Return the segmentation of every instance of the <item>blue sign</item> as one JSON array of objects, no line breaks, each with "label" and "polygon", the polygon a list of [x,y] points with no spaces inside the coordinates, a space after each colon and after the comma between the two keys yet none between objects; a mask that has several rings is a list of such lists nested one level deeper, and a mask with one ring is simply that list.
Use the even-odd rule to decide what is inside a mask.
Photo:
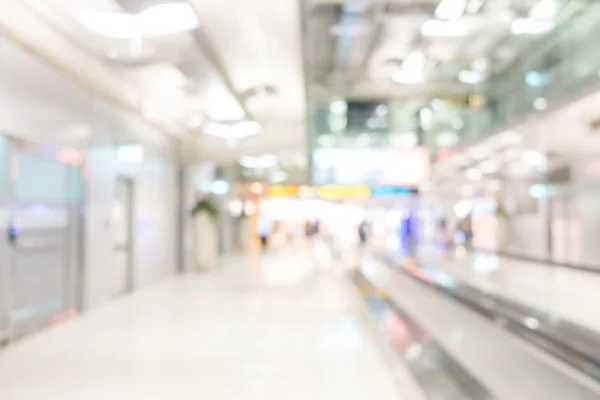
[{"label": "blue sign", "polygon": [[382,187],[371,187],[371,197],[384,197],[403,196],[407,196],[412,195],[417,193],[417,189],[402,187],[380,186]]}]

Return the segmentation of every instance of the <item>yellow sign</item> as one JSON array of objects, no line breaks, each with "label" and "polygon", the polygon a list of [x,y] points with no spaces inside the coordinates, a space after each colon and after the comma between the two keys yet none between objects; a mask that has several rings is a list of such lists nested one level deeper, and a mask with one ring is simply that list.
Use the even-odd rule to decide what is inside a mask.
[{"label": "yellow sign", "polygon": [[271,186],[267,189],[267,193],[269,197],[297,197],[299,192],[298,187],[296,186]]},{"label": "yellow sign", "polygon": [[318,193],[319,197],[324,199],[339,200],[349,198],[357,198],[364,199],[370,197],[370,188],[367,186],[354,186],[332,185],[325,185],[327,186],[322,186],[318,189]]}]

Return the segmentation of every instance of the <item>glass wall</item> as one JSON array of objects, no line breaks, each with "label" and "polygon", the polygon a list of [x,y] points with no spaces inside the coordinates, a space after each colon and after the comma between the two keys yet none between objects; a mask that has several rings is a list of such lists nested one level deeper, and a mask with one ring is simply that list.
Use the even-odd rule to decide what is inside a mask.
[{"label": "glass wall", "polygon": [[511,66],[493,76],[484,86],[485,106],[471,114],[469,128],[472,136],[486,136],[494,129],[518,122],[529,114],[538,110],[543,110],[562,100],[562,98],[591,85],[599,80],[600,64],[600,53],[598,49],[598,37],[600,37],[600,4],[591,4],[564,19],[551,33],[541,38],[524,51],[524,55],[516,60]]}]

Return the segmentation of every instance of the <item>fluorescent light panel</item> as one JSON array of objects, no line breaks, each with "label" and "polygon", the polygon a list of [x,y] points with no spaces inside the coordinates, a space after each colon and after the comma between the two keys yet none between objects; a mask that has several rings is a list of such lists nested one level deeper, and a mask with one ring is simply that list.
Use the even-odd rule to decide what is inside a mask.
[{"label": "fluorescent light panel", "polygon": [[78,12],[75,16],[82,25],[94,33],[111,38],[128,39],[139,37],[155,37],[169,35],[193,30],[199,27],[200,23],[195,12],[191,6],[184,2],[161,4],[150,7],[137,14],[131,14],[115,12],[102,12],[86,11]]},{"label": "fluorescent light panel", "polygon": [[436,18],[446,20],[454,20],[460,18],[464,13],[467,6],[468,0],[441,0],[441,1],[435,10],[435,14]]},{"label": "fluorescent light panel", "polygon": [[204,124],[202,129],[205,134],[217,137],[231,139],[242,139],[260,134],[261,130],[261,126],[258,122],[252,121],[244,121],[232,124],[215,122],[211,122]]},{"label": "fluorescent light panel", "polygon": [[476,84],[481,83],[484,79],[484,75],[481,73],[475,71],[469,70],[464,70],[459,73],[458,79],[463,83],[470,84]]},{"label": "fluorescent light panel", "polygon": [[421,34],[426,37],[463,37],[467,35],[469,31],[469,26],[462,20],[440,21],[442,20],[433,19],[425,22],[421,28]]},{"label": "fluorescent light panel", "polygon": [[513,35],[538,35],[550,32],[554,26],[553,21],[543,20],[538,20],[531,18],[519,18],[514,20],[511,26],[511,31]]},{"label": "fluorescent light panel", "polygon": [[557,15],[558,11],[558,2],[555,0],[540,0],[537,4],[532,7],[529,12],[529,16],[534,19],[543,20],[551,20]]}]

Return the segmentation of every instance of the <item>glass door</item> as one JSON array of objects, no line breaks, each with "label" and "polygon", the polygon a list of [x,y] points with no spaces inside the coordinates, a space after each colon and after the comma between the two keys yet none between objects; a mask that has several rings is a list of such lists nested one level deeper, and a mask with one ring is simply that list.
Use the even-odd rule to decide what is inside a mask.
[{"label": "glass door", "polygon": [[62,160],[63,151],[9,140],[10,148],[8,160],[9,189],[6,196],[4,211],[5,253],[4,281],[5,289],[5,321],[10,339],[35,331],[73,314],[76,308],[81,258],[82,239],[78,228],[82,225],[83,180],[81,166],[72,164],[75,160],[71,150],[71,158]]}]

